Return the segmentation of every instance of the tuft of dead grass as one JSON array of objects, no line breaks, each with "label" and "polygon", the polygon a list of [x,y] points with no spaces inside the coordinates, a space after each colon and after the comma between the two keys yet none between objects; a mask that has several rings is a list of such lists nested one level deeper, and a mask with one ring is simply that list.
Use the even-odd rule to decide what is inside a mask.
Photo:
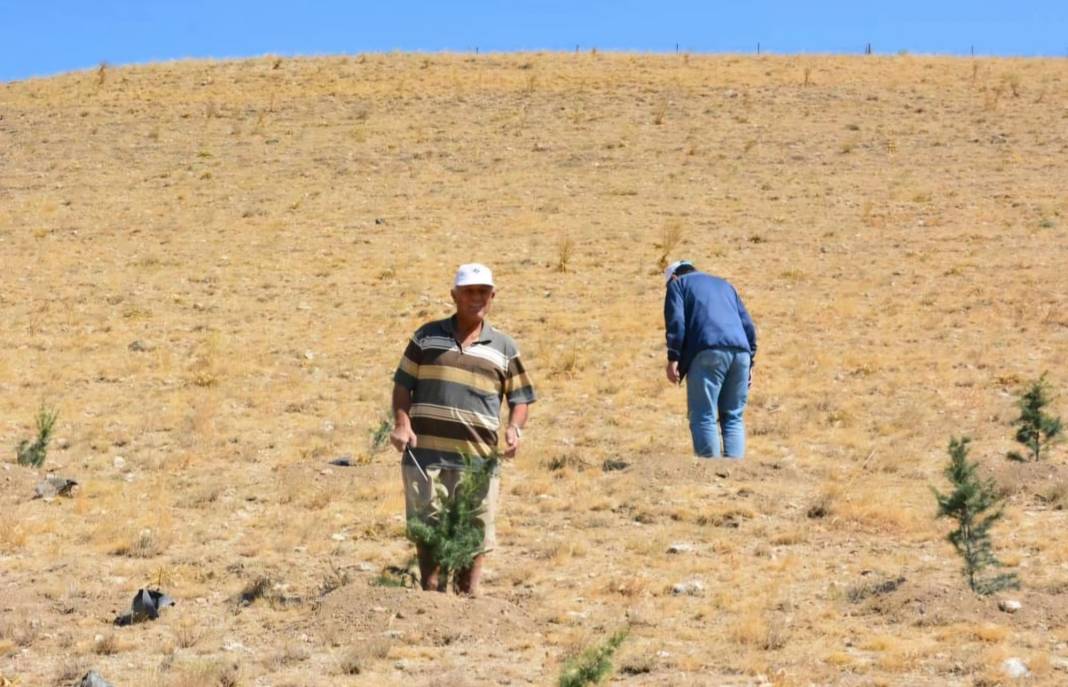
[{"label": "tuft of dead grass", "polygon": [[751,611],[740,615],[729,627],[729,635],[732,640],[740,645],[759,649],[763,651],[775,651],[785,647],[788,639],[787,631],[783,624],[781,619],[773,619],[763,612]]}]

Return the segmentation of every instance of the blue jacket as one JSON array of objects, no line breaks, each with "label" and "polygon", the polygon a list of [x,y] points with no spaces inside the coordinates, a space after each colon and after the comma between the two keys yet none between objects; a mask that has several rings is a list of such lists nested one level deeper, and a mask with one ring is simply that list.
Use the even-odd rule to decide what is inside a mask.
[{"label": "blue jacket", "polygon": [[747,351],[755,358],[757,347],[755,325],[733,286],[723,279],[700,272],[689,272],[668,282],[664,308],[668,361],[678,361],[680,376],[684,376],[695,356],[702,351],[712,348],[724,348]]}]

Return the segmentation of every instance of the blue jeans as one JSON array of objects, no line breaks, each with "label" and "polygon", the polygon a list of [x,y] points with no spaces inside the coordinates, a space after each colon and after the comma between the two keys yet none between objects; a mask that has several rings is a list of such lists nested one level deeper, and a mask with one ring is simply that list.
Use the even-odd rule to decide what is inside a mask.
[{"label": "blue jeans", "polygon": [[686,374],[689,421],[695,455],[702,457],[721,457],[720,427],[722,427],[724,455],[731,458],[743,458],[745,450],[745,429],[743,415],[748,396],[748,380],[751,359],[748,352],[717,348],[703,351],[695,357]]}]

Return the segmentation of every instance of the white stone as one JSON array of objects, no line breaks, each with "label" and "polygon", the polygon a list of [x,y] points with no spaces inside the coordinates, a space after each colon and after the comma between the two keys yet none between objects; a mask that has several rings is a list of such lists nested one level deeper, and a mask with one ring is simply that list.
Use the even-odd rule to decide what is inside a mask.
[{"label": "white stone", "polygon": [[694,547],[692,544],[681,542],[670,544],[666,553],[673,554],[689,553],[694,551]]},{"label": "white stone", "polygon": [[699,580],[687,580],[674,585],[671,592],[675,595],[697,596],[704,591],[704,584]]},{"label": "white stone", "polygon": [[1026,664],[1019,657],[1012,657],[1005,660],[1002,664],[1002,670],[1010,678],[1016,679],[1028,676],[1030,672]]},{"label": "white stone", "polygon": [[116,470],[121,470],[125,467],[126,463],[125,459],[121,456],[116,456],[113,461],[113,464]]},{"label": "white stone", "polygon": [[331,535],[331,539],[335,541],[341,542],[347,540],[347,535],[343,533],[335,533]]},{"label": "white stone", "polygon": [[998,602],[999,609],[1007,613],[1014,613],[1021,609],[1022,605],[1020,601],[1009,599],[1003,599]]}]

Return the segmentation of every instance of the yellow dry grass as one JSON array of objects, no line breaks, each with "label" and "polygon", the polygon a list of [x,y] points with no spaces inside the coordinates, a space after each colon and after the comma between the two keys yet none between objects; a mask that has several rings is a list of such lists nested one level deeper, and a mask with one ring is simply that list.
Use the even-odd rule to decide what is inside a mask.
[{"label": "yellow dry grass", "polygon": [[[566,653],[629,621],[625,684],[939,684],[997,679],[1005,656],[1024,657],[1039,684],[1065,677],[1065,547],[1048,536],[1064,530],[1063,473],[1041,483],[1021,476],[995,542],[1023,580],[1023,610],[1011,616],[965,592],[927,486],[939,485],[950,434],[972,434],[977,456],[990,465],[1009,449],[1017,388],[1047,369],[1055,389],[1068,389],[1068,208],[1065,135],[1068,82],[1063,60],[518,54],[485,56],[392,54],[329,58],[164,63],[0,84],[0,348],[0,439],[10,448],[29,435],[41,401],[59,409],[58,435],[44,468],[82,482],[74,500],[30,500],[38,472],[5,463],[0,474],[0,674],[30,685],[67,681],[89,661],[114,684],[414,685],[459,675],[471,683],[549,684]],[[506,468],[498,529],[501,548],[488,559],[483,600],[504,625],[490,634],[462,609],[415,593],[387,603],[371,593],[348,627],[317,614],[321,595],[339,586],[364,590],[385,566],[407,563],[397,457],[369,443],[389,403],[390,376],[407,337],[421,322],[449,314],[448,283],[457,263],[486,261],[500,280],[493,321],[518,339],[540,394],[520,458]],[[749,457],[741,464],[697,464],[690,458],[682,392],[662,381],[661,264],[682,257],[733,281],[753,314],[762,336],[749,414]],[[140,587],[160,583],[179,600],[158,622],[123,629],[106,626]],[[242,606],[239,593],[258,578],[270,581],[264,597]],[[327,465],[340,454],[353,457],[353,469]]]}]

